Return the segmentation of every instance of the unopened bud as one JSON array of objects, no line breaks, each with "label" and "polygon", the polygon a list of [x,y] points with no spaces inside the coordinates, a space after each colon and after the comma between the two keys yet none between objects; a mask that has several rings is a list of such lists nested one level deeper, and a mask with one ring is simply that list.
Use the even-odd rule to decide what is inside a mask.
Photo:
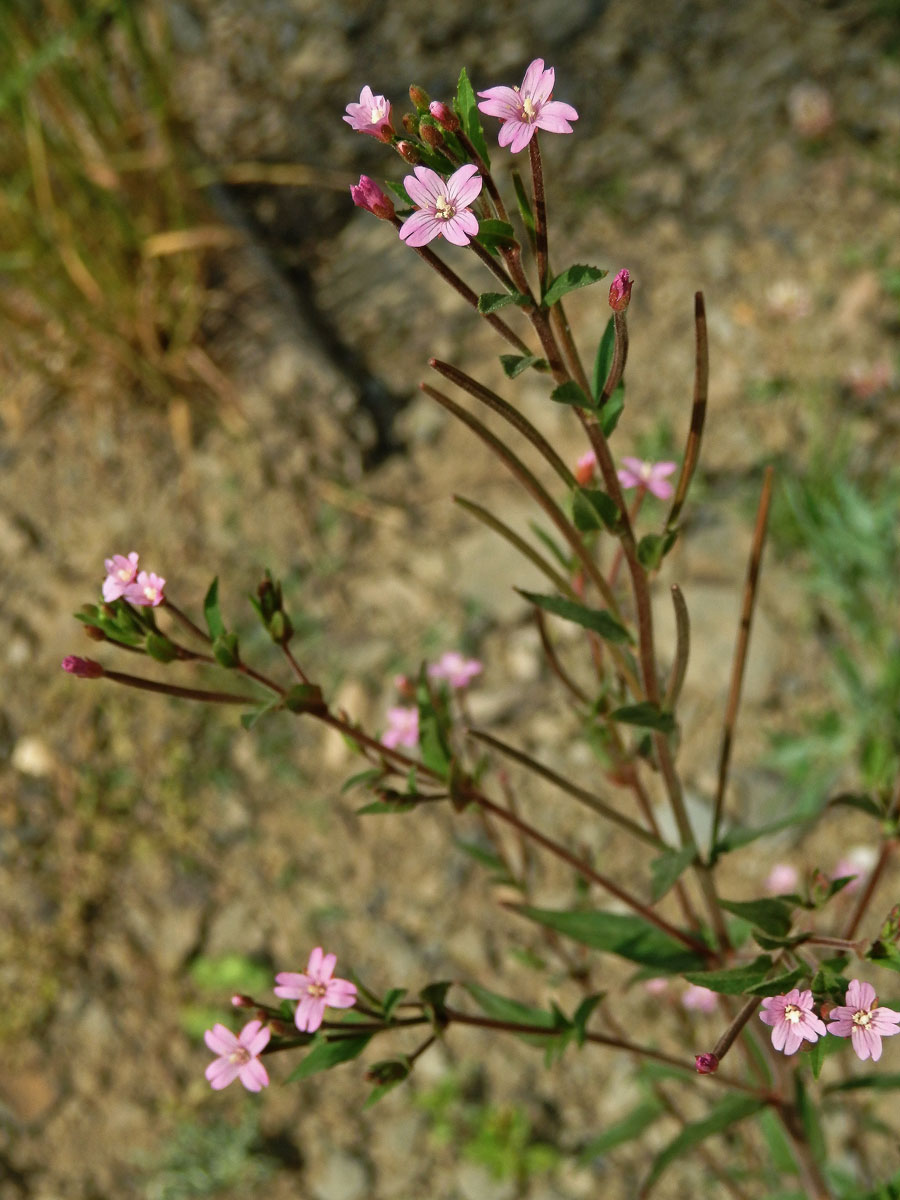
[{"label": "unopened bud", "polygon": [[409,93],[410,99],[419,112],[423,112],[429,108],[429,97],[423,88],[414,84],[409,87]]},{"label": "unopened bud", "polygon": [[633,282],[627,269],[623,269],[616,275],[610,288],[609,297],[609,306],[616,312],[622,312],[626,310],[630,302],[631,293]]},{"label": "unopened bud", "polygon": [[274,1035],[279,1036],[289,1036],[293,1031],[292,1025],[277,1018],[269,1018],[266,1023]]},{"label": "unopened bud", "polygon": [[72,655],[63,658],[61,665],[63,670],[80,678],[101,678],[105,673],[103,666],[96,661]]},{"label": "unopened bud", "polygon": [[409,113],[405,113],[400,120],[406,133],[412,137],[418,136],[419,131],[419,120],[417,114]]},{"label": "unopened bud", "polygon": [[421,156],[420,152],[414,144],[405,140],[397,142],[395,148],[402,158],[407,162],[414,165],[420,162]]},{"label": "unopened bud", "polygon": [[232,996],[231,1001],[234,1008],[251,1008],[256,1007],[255,1001],[250,996],[242,994],[236,994]]},{"label": "unopened bud", "polygon": [[384,1060],[373,1064],[367,1071],[365,1077],[368,1082],[382,1085],[400,1082],[408,1077],[410,1073],[410,1059],[403,1058]]},{"label": "unopened bud", "polygon": [[[361,175],[358,185],[351,185],[350,189],[352,198],[355,205],[367,210],[380,219],[392,221],[395,213],[394,206],[391,200],[369,176]],[[265,613],[266,609],[266,600],[263,596],[261,590],[263,585],[260,585],[260,597]]]},{"label": "unopened bud", "polygon": [[438,101],[433,101],[429,107],[429,111],[434,119],[440,123],[444,128],[450,132],[456,132],[460,127],[460,122],[458,117],[444,102]]},{"label": "unopened bud", "polygon": [[99,642],[107,640],[107,635],[102,629],[94,625],[84,625],[83,629],[87,637],[92,640]]},{"label": "unopened bud", "polygon": [[434,149],[441,149],[445,143],[444,137],[440,129],[435,125],[422,122],[420,129],[420,135],[423,141],[429,146]]},{"label": "unopened bud", "polygon": [[714,1073],[717,1071],[719,1063],[718,1057],[712,1052],[695,1055],[695,1066],[697,1073],[705,1075]]}]

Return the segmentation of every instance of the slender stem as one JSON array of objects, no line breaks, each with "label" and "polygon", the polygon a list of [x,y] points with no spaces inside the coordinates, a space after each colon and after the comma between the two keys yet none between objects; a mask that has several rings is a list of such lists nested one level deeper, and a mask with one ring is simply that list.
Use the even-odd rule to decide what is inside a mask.
[{"label": "slender stem", "polygon": [[766,470],[756,518],[756,522],[744,589],[741,616],[734,654],[729,694],[723,728],[710,845],[710,857],[714,855],[719,833],[730,764],[731,754],[753,619],[758,591],[762,556],[772,492],[773,469],[769,466]]},{"label": "slender stem", "polygon": [[529,142],[530,160],[533,189],[533,210],[536,244],[536,260],[540,290],[542,298],[548,284],[548,263],[549,257],[546,203],[538,132],[536,128]]},{"label": "slender stem", "polygon": [[897,845],[897,838],[888,838],[882,844],[878,859],[866,884],[845,930],[844,937],[849,941],[853,938],[865,914],[877,886],[892,854]]},{"label": "slender stem", "polygon": [[529,289],[526,291],[518,287],[509,274],[495,257],[481,244],[474,240],[469,242],[469,247],[488,269],[504,287],[509,293],[520,292],[529,297],[529,302],[533,307],[536,303],[535,299]]},{"label": "slender stem", "polygon": [[258,697],[188,688],[152,680],[110,670],[104,670],[104,677],[122,685],[142,690],[169,695],[173,697],[213,703],[253,705],[259,703]]},{"label": "slender stem", "polygon": [[181,609],[177,607],[167,598],[164,603],[164,608],[184,626],[189,631],[206,643],[211,645],[213,639],[190,619]]},{"label": "slender stem", "polygon": [[310,680],[300,666],[290,649],[287,643],[282,643],[281,646],[283,652],[296,676],[305,684],[309,684]]},{"label": "slender stem", "polygon": [[476,503],[454,494],[454,502],[496,532],[516,548],[519,552],[536,566],[559,590],[573,600],[578,600],[578,596],[567,580],[541,555],[528,543],[498,518]]},{"label": "slender stem", "polygon": [[509,219],[500,193],[496,183],[488,167],[463,129],[456,130],[456,135],[471,161],[477,166],[496,210],[498,218],[509,224]]},{"label": "slender stem", "polygon": [[554,785],[597,813],[624,829],[632,835],[662,851],[669,849],[664,841],[609,805],[599,797],[560,775],[525,752],[514,747],[485,731],[469,728],[466,733],[476,740],[496,750]]},{"label": "slender stem", "polygon": [[556,653],[549,636],[545,614],[541,609],[535,607],[534,612],[535,620],[546,660],[552,672],[581,704],[588,705],[590,701],[588,696],[563,668]]},{"label": "slender stem", "polygon": [[760,1006],[760,999],[752,996],[741,1008],[729,1026],[716,1043],[713,1052],[720,1063],[744,1027]]}]

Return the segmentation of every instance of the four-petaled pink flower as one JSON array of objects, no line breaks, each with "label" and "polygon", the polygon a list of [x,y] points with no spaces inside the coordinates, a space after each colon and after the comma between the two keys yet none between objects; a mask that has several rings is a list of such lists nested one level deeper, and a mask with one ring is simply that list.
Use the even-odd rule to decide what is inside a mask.
[{"label": "four-petaled pink flower", "polygon": [[473,677],[480,673],[483,669],[483,664],[477,660],[464,658],[459,651],[449,651],[444,653],[438,661],[428,667],[428,675],[432,678],[446,680],[452,688],[462,688],[467,686]]},{"label": "four-petaled pink flower", "polygon": [[575,478],[578,485],[584,487],[593,477],[597,467],[597,459],[594,451],[590,450],[583,455],[579,457],[576,463]]},{"label": "four-petaled pink flower", "polygon": [[441,235],[454,245],[465,246],[478,232],[478,220],[468,207],[481,192],[483,182],[477,167],[472,164],[466,164],[453,173],[446,181],[436,172],[424,166],[414,167],[414,174],[405,177],[404,184],[407,192],[417,207],[417,211],[405,220],[399,231],[399,237],[412,247],[423,246]]},{"label": "four-petaled pink flower", "polygon": [[845,998],[845,1006],[834,1007],[828,1014],[828,1033],[841,1037],[850,1037],[853,1050],[862,1061],[870,1058],[875,1062],[881,1057],[882,1049],[881,1038],[900,1033],[900,1012],[879,1005],[875,991],[871,984],[854,979],[850,982]]},{"label": "four-petaled pink flower", "polygon": [[391,104],[383,95],[374,96],[370,87],[366,85],[361,90],[359,103],[351,103],[346,106],[346,114],[343,118],[355,131],[371,135],[383,141],[390,141],[394,134],[391,122]]},{"label": "four-petaled pink flower", "polygon": [[127,587],[124,593],[124,598],[131,604],[136,606],[155,607],[163,603],[165,598],[164,593],[165,579],[153,573],[142,571],[137,576],[136,580]]},{"label": "four-petaled pink flower", "polygon": [[538,127],[554,133],[573,133],[570,122],[578,119],[578,113],[571,105],[550,99],[555,80],[554,68],[545,69],[543,58],[531,62],[526,71],[521,87],[495,86],[477,94],[484,99],[478,105],[479,110],[487,115],[498,117],[503,122],[497,139],[501,148],[510,145],[511,153],[517,153],[529,143]]},{"label": "four-petaled pink flower", "polygon": [[206,1068],[205,1075],[213,1089],[221,1090],[238,1078],[247,1090],[258,1092],[269,1083],[268,1073],[258,1057],[269,1041],[272,1033],[260,1020],[254,1020],[246,1024],[238,1036],[221,1024],[216,1024],[213,1029],[205,1032],[204,1039],[208,1048],[219,1056]]},{"label": "four-petaled pink flower", "polygon": [[351,981],[332,978],[336,962],[336,954],[324,954],[321,947],[317,947],[310,953],[306,973],[281,972],[276,977],[275,994],[280,997],[299,1001],[295,1014],[295,1023],[300,1031],[312,1033],[320,1027],[326,1007],[351,1008],[356,1002],[357,988]]},{"label": "four-petaled pink flower", "polygon": [[418,720],[418,709],[401,706],[389,708],[387,713],[388,727],[381,739],[382,744],[391,749],[395,749],[399,746],[414,747],[418,744],[419,737]]},{"label": "four-petaled pink flower", "polygon": [[825,1025],[813,1011],[813,996],[810,990],[791,989],[788,994],[766,998],[761,1002],[764,1011],[760,1013],[760,1020],[772,1027],[772,1043],[775,1049],[790,1055],[796,1052],[804,1039],[814,1043],[827,1032]]},{"label": "four-petaled pink flower", "polygon": [[383,220],[393,220],[395,213],[393,202],[370,177],[361,174],[358,185],[350,185],[351,197],[355,205],[367,210]]},{"label": "four-petaled pink flower", "polygon": [[649,463],[630,456],[623,456],[622,467],[617,473],[623,488],[639,487],[664,500],[671,498],[674,490],[672,485],[666,478],[677,470],[677,463],[668,461]]},{"label": "four-petaled pink flower", "polygon": [[122,555],[114,555],[103,562],[108,575],[102,584],[102,593],[104,601],[110,603],[124,595],[127,589],[137,578],[139,556],[137,552],[130,552],[127,557]]}]

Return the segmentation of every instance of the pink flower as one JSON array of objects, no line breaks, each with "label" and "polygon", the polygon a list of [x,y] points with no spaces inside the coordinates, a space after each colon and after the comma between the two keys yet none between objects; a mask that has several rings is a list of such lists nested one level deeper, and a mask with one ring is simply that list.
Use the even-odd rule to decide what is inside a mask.
[{"label": "pink flower", "polygon": [[597,467],[596,453],[592,450],[579,457],[576,464],[575,475],[576,481],[579,486],[585,486],[593,477]]},{"label": "pink flower", "polygon": [[343,118],[355,131],[371,135],[383,141],[390,141],[394,134],[391,122],[391,105],[383,95],[375,96],[367,84],[361,90],[359,103],[351,103],[346,106],[346,114]]},{"label": "pink flower", "polygon": [[813,1012],[813,999],[811,990],[793,989],[784,995],[766,998],[761,1002],[764,1011],[760,1013],[760,1020],[772,1027],[772,1043],[775,1049],[790,1055],[797,1051],[804,1039],[814,1043],[827,1032],[825,1025]]},{"label": "pink flower", "polygon": [[633,281],[627,269],[622,269],[615,277],[611,285],[609,293],[609,305],[616,312],[621,312],[627,309],[629,305],[633,285]]},{"label": "pink flower", "polygon": [[82,658],[78,656],[70,655],[63,659],[61,665],[63,670],[80,678],[98,678],[104,675],[105,671],[101,664],[93,660]]},{"label": "pink flower", "polygon": [[369,176],[361,175],[358,185],[351,185],[350,190],[353,203],[357,206],[369,211],[381,219],[390,221],[394,219],[395,211],[393,202]]},{"label": "pink flower", "polygon": [[207,1047],[219,1056],[206,1068],[205,1075],[213,1089],[221,1090],[238,1078],[247,1090],[258,1092],[269,1083],[269,1077],[258,1057],[271,1038],[271,1031],[258,1020],[254,1020],[245,1025],[238,1037],[222,1024],[216,1024],[213,1029],[205,1031],[204,1038]]},{"label": "pink flower", "polygon": [[428,675],[432,678],[446,680],[452,688],[462,688],[467,686],[473,677],[480,673],[483,669],[483,665],[480,661],[472,659],[466,659],[457,651],[448,651],[443,654],[437,663],[431,664],[428,668]]},{"label": "pink flower", "polygon": [[829,874],[829,879],[834,880],[851,876],[852,881],[845,886],[844,892],[849,895],[858,891],[873,866],[874,856],[870,847],[862,846],[855,846],[839,859]]},{"label": "pink flower", "polygon": [[410,246],[421,247],[441,235],[454,245],[465,246],[478,232],[478,220],[468,207],[482,191],[482,180],[477,167],[472,164],[466,164],[453,173],[446,181],[434,171],[424,166],[414,167],[414,174],[405,177],[404,184],[407,192],[418,208],[400,227],[399,236]]},{"label": "pink flower", "polygon": [[125,589],[124,597],[131,605],[157,607],[165,601],[164,593],[165,579],[155,574],[142,571],[137,575],[137,579]]},{"label": "pink flower", "polygon": [[398,746],[415,747],[418,743],[419,737],[417,708],[400,707],[391,707],[387,712],[388,728],[381,738],[382,745],[395,750]]},{"label": "pink flower", "polygon": [[841,1037],[850,1036],[853,1050],[862,1061],[870,1058],[875,1062],[881,1057],[882,1049],[881,1039],[899,1033],[900,1012],[879,1006],[875,990],[871,984],[854,979],[850,982],[845,998],[845,1006],[834,1007],[828,1015],[828,1033]]},{"label": "pink flower", "polygon": [[794,892],[798,884],[799,876],[796,868],[789,864],[780,863],[774,865],[766,879],[764,886],[766,891],[770,895],[780,895]]},{"label": "pink flower", "polygon": [[541,128],[554,133],[572,133],[571,121],[578,119],[578,113],[571,105],[550,99],[555,80],[554,68],[544,69],[544,61],[536,58],[527,68],[521,87],[497,86],[478,93],[484,100],[478,105],[479,111],[498,118],[503,122],[498,139],[500,147],[510,146],[512,153],[517,153],[529,143],[536,129]]},{"label": "pink flower", "polygon": [[667,991],[669,986],[669,980],[665,977],[655,977],[646,980],[644,983],[644,989],[650,995],[660,995]]},{"label": "pink flower", "polygon": [[690,1011],[705,1013],[711,1013],[717,1008],[718,1000],[717,994],[711,990],[701,985],[691,984],[680,999],[683,1007]]},{"label": "pink flower", "polygon": [[115,555],[105,560],[104,565],[107,572],[107,577],[102,584],[102,594],[105,601],[110,603],[124,595],[126,590],[134,581],[137,575],[139,556],[137,552],[131,552],[127,557],[122,555]]},{"label": "pink flower", "polygon": [[300,1031],[313,1033],[321,1026],[325,1007],[350,1008],[356,1003],[357,987],[348,980],[331,978],[337,961],[334,954],[323,954],[322,947],[317,947],[310,953],[306,973],[281,972],[276,977],[275,994],[280,997],[299,1001],[295,1014],[295,1023]]},{"label": "pink flower", "polygon": [[639,487],[664,500],[671,498],[674,490],[672,484],[668,482],[666,477],[674,473],[677,468],[677,463],[668,461],[649,463],[630,456],[625,456],[622,460],[623,467],[617,473],[623,488]]}]

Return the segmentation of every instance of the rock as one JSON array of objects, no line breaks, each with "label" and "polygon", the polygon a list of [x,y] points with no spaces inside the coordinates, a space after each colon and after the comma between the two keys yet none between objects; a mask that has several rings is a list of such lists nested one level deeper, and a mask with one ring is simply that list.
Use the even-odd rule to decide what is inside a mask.
[{"label": "rock", "polygon": [[337,1150],[329,1155],[324,1167],[310,1188],[315,1200],[363,1200],[370,1195],[370,1185],[368,1169],[360,1159],[345,1151]]}]

